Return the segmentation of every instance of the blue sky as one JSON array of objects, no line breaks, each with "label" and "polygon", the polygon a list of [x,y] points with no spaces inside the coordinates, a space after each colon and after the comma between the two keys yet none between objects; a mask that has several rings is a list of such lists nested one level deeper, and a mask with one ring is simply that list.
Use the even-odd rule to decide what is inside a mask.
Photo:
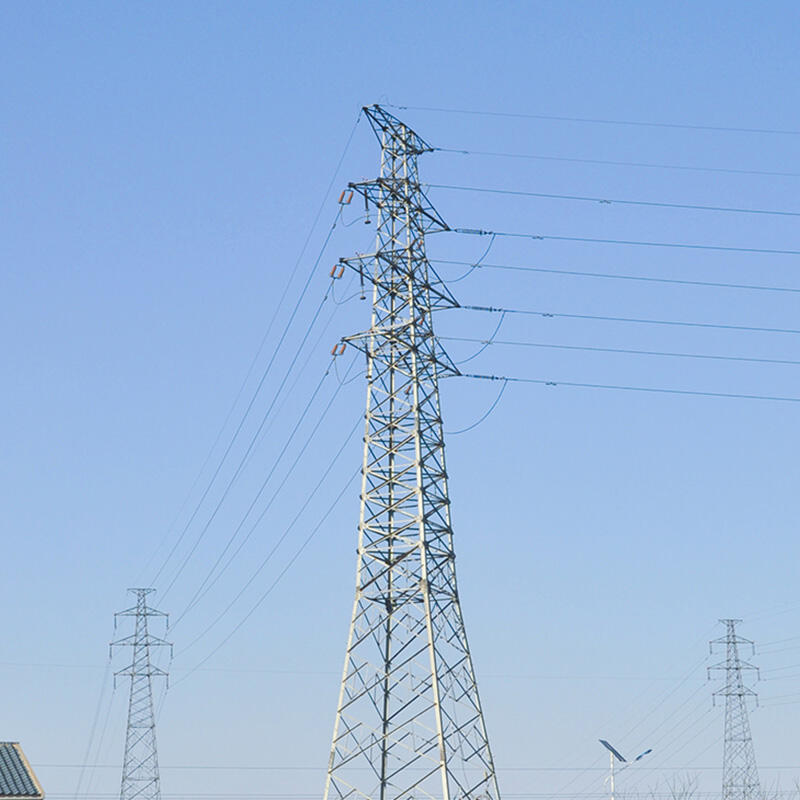
[{"label": "blue sky", "polygon": [[[363,383],[327,376],[281,461],[278,455],[325,370],[333,342],[368,325],[368,308],[344,277],[301,348],[337,258],[371,248],[371,230],[348,208],[323,250],[342,185],[377,174],[378,145],[362,119],[345,151],[361,105],[379,102],[415,108],[394,111],[436,147],[533,155],[527,159],[435,152],[420,160],[426,183],[680,204],[798,211],[799,172],[800,135],[532,119],[525,115],[798,131],[797,6],[789,3],[134,3],[23,3],[4,4],[0,29],[2,120],[0,275],[3,391],[4,633],[0,664],[4,739],[21,740],[51,798],[74,795],[89,744],[90,756],[79,794],[99,799],[118,791],[125,713],[124,686],[112,693],[105,662],[114,612],[130,605],[125,588],[158,578],[154,604],[173,615],[176,656],[158,727],[164,794],[316,796],[321,791],[352,597],[358,490],[346,480],[359,466]],[[447,441],[462,600],[502,789],[510,797],[547,792],[603,793],[601,736],[630,751],[653,746],[649,763],[619,779],[623,792],[663,791],[669,776],[698,773],[703,792],[719,786],[722,720],[705,679],[707,640],[722,634],[717,617],[744,617],[741,634],[762,643],[761,707],[751,719],[760,763],[765,784],[790,788],[800,771],[791,743],[797,738],[797,642],[800,604],[795,591],[798,404],[511,384],[486,422]],[[479,268],[451,287],[460,302],[560,313],[796,329],[798,293],[573,276],[562,271],[799,288],[795,255],[497,238]],[[604,348],[604,352],[494,345],[469,362],[470,371],[559,381],[799,397],[798,365],[609,353],[621,349],[798,361],[798,335],[507,315],[498,340]],[[560,236],[800,250],[797,218],[483,194],[430,187],[428,196],[451,226]],[[498,385],[458,378],[441,387],[447,431],[469,428],[497,398]],[[226,571],[183,616],[273,466],[254,514],[274,500]],[[443,336],[483,339],[493,334],[498,316],[458,310],[440,313],[436,327]],[[201,497],[311,274],[311,281],[240,435],[203,503]],[[442,233],[428,247],[437,261],[475,261],[489,239]],[[212,513],[251,439],[257,443],[213,520]],[[480,345],[454,341],[447,344],[454,359],[469,358]],[[446,113],[421,107],[503,112],[522,117]],[[277,549],[230,609],[226,609],[288,528]],[[458,279],[465,266],[437,263],[443,278]],[[341,490],[344,494],[306,547],[301,547]],[[586,160],[670,165],[697,169],[608,165]],[[491,264],[561,272],[496,270]]]}]

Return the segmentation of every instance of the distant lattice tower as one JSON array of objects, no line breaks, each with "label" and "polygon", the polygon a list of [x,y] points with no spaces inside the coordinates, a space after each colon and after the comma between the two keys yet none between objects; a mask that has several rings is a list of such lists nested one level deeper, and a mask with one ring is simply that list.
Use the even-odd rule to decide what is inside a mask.
[{"label": "distant lattice tower", "polygon": [[723,761],[722,800],[760,800],[760,786],[748,715],[747,702],[748,697],[756,698],[756,693],[744,685],[743,670],[758,670],[751,664],[740,659],[739,646],[743,644],[749,646],[755,654],[754,642],[736,635],[735,625],[742,620],[732,619],[721,619],[727,630],[726,636],[710,642],[710,650],[714,653],[714,646],[725,646],[726,660],[709,668],[709,675],[712,670],[725,670],[724,687],[714,693],[714,697],[725,697],[724,757]]},{"label": "distant lattice tower", "polygon": [[173,646],[167,642],[150,634],[148,630],[148,617],[168,618],[166,614],[147,606],[147,597],[154,589],[137,588],[128,590],[136,595],[136,605],[115,615],[115,619],[120,616],[135,617],[134,634],[112,642],[111,647],[128,646],[132,648],[132,661],[128,667],[115,673],[115,677],[126,676],[131,678],[124,759],[120,794],[121,800],[160,800],[160,784],[156,740],[152,685],[152,677],[167,677],[167,672],[152,664],[150,651],[152,647]]},{"label": "distant lattice tower", "polygon": [[325,790],[325,800],[497,800],[499,794],[457,591],[438,377],[459,373],[434,337],[432,311],[458,305],[430,266],[425,249],[426,233],[449,230],[419,187],[417,156],[433,149],[412,130],[377,105],[363,110],[381,144],[381,171],[378,179],[349,185],[376,210],[377,240],[375,253],[341,261],[373,285],[371,326],[366,332],[346,339],[367,354],[367,393],[356,591]]}]

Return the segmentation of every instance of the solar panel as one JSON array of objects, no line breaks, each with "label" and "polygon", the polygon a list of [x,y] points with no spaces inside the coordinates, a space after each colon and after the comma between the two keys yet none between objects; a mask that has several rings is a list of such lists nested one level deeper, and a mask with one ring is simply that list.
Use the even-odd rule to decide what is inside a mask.
[{"label": "solar panel", "polygon": [[614,755],[617,760],[621,762],[626,762],[626,760],[607,740],[600,739],[599,742]]}]

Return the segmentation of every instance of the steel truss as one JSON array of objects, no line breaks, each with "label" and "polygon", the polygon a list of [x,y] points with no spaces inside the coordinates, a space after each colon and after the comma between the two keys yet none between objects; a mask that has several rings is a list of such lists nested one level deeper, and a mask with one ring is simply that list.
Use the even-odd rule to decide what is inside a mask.
[{"label": "steel truss", "polygon": [[754,650],[754,642],[736,635],[737,619],[722,619],[722,623],[726,625],[726,636],[710,643],[712,653],[715,645],[725,647],[726,660],[709,668],[709,670],[725,670],[725,684],[722,689],[714,693],[714,697],[725,697],[725,721],[722,800],[760,800],[761,794],[759,778],[748,716],[747,697],[757,698],[755,692],[744,686],[743,671],[758,669],[740,658],[739,646],[745,644]]},{"label": "steel truss", "polygon": [[152,688],[152,677],[167,677],[167,672],[151,663],[150,647],[173,646],[164,640],[149,634],[148,627],[148,617],[168,617],[162,612],[147,606],[147,595],[156,590],[152,589],[137,588],[128,590],[136,595],[136,605],[115,615],[115,619],[121,616],[135,617],[135,626],[133,634],[111,643],[111,647],[120,646],[131,646],[133,652],[131,665],[115,673],[115,681],[117,676],[127,676],[131,678],[124,759],[120,796],[121,800],[160,800],[160,783],[157,753]]},{"label": "steel truss", "polygon": [[375,181],[350,184],[377,212],[377,241],[375,254],[341,261],[373,284],[371,329],[345,340],[364,351],[367,359],[366,429],[363,462],[356,591],[325,790],[325,800],[408,800],[415,798],[498,800],[499,794],[457,591],[438,378],[459,373],[434,337],[432,311],[458,305],[430,265],[425,252],[425,234],[449,230],[420,189],[416,157],[432,149],[416,133],[377,105],[363,110],[381,144],[381,174]]}]

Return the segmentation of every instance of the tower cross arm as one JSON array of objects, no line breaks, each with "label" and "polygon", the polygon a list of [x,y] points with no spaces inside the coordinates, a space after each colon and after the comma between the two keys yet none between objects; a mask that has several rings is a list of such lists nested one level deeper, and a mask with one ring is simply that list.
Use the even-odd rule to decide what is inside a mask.
[{"label": "tower cross arm", "polygon": [[371,203],[377,208],[382,208],[389,202],[405,203],[408,207],[409,212],[423,217],[426,224],[426,234],[438,231],[450,231],[451,229],[431,204],[422,188],[410,179],[405,178],[379,178],[369,181],[348,183],[348,188],[364,197],[367,203]]},{"label": "tower cross arm", "polygon": [[[760,668],[746,661],[738,660],[737,663],[739,669],[744,670],[755,670],[758,674],[760,680]],[[712,671],[719,670],[726,670],[730,669],[730,665],[726,660],[707,667],[709,675]]]},{"label": "tower cross arm", "polygon": [[714,652],[715,646],[726,647],[731,644],[742,645],[742,644],[750,646],[755,651],[755,645],[754,641],[737,635],[731,638],[724,637],[713,640],[709,642],[710,652]]},{"label": "tower cross arm", "polygon": [[164,646],[173,647],[172,643],[148,633],[144,635],[133,634],[114,641],[110,643],[110,647],[119,646]]},{"label": "tower cross arm", "polygon": [[151,664],[145,669],[139,667],[135,664],[131,664],[126,667],[114,673],[114,677],[124,676],[137,677],[141,676],[160,677],[168,678],[168,672],[161,668]]},{"label": "tower cross arm", "polygon": [[[373,345],[376,338],[388,341],[401,341],[404,337],[398,333],[400,326],[384,327],[380,326],[369,330],[343,337],[341,341],[364,353],[370,358],[381,359],[380,354]],[[445,351],[439,348],[435,348],[425,355],[428,364],[436,367],[439,377],[459,377],[462,373]],[[402,328],[409,328],[412,323],[406,323]]]},{"label": "tower cross arm", "polygon": [[123,611],[115,612],[114,617],[132,616],[134,617],[140,615],[159,617],[169,617],[167,613],[145,606],[143,611],[135,606]]},{"label": "tower cross arm", "polygon": [[[397,289],[381,274],[376,274],[374,269],[376,261],[385,267],[385,272],[391,273],[416,280],[416,290],[428,293],[430,310],[435,311],[446,309],[460,308],[460,304],[455,298],[427,260],[423,255],[425,270],[421,269],[419,264],[420,254],[412,247],[394,251],[390,254],[381,251],[370,254],[362,254],[349,258],[340,258],[338,263],[357,273],[363,286],[365,280],[384,292],[391,292]],[[409,265],[403,257],[404,251],[408,252]],[[404,263],[398,264],[402,258]]]}]

